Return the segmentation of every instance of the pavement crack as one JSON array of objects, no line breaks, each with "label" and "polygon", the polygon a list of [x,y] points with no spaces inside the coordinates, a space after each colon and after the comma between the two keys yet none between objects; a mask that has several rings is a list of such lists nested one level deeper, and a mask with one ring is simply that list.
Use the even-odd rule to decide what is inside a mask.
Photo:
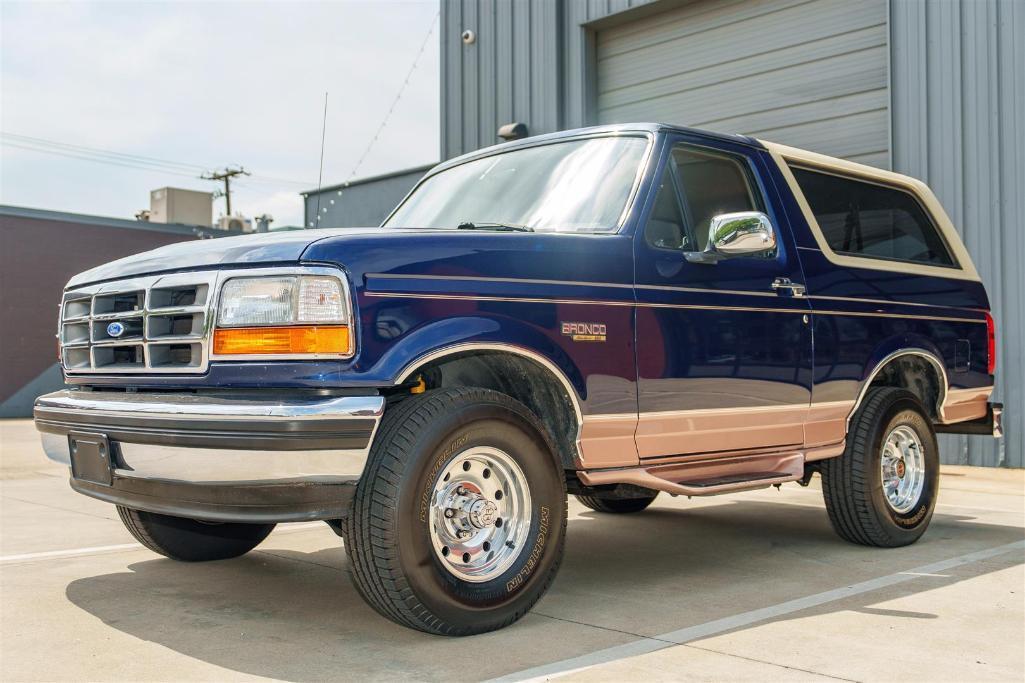
[{"label": "pavement crack", "polygon": [[540,612],[536,610],[531,610],[530,614],[540,616],[554,620],[583,626],[619,634],[631,636],[638,639],[653,641],[664,643],[668,646],[679,645],[670,640],[645,635],[629,631],[589,623],[551,615]]},{"label": "pavement crack", "polygon": [[688,643],[678,644],[680,646],[711,653],[739,659],[755,663],[772,666],[805,673],[851,683],[859,683],[858,679],[849,679],[821,672],[788,665],[761,659],[740,655],[711,648],[698,646]]},{"label": "pavement crack", "polygon": [[88,516],[95,518],[104,519],[112,521],[116,521],[115,517],[85,512],[71,508],[42,503],[36,501],[23,499],[4,493],[3,498],[16,501],[23,503],[42,507],[53,510],[66,512]]},{"label": "pavement crack", "polygon": [[270,555],[277,558],[299,563],[309,564],[333,570],[334,571],[339,571],[339,568],[332,565],[322,563],[289,556],[287,555],[280,554],[264,549],[254,550],[253,552]]}]

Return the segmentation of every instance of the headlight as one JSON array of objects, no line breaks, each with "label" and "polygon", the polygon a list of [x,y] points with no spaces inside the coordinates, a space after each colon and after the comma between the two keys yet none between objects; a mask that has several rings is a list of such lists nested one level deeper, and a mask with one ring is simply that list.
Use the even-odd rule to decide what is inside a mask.
[{"label": "headlight", "polygon": [[219,356],[234,355],[318,355],[347,356],[352,355],[351,312],[345,288],[337,277],[318,275],[273,276],[233,278],[225,282],[220,292],[214,336],[214,354]]}]

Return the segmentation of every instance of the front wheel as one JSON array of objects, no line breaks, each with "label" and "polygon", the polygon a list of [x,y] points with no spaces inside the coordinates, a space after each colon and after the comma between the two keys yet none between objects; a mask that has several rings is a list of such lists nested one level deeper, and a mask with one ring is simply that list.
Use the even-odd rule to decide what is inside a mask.
[{"label": "front wheel", "polygon": [[915,395],[903,389],[881,387],[870,389],[861,407],[851,421],[845,452],[841,456],[824,461],[821,466],[822,487],[829,518],[836,532],[844,539],[857,544],[884,547],[897,547],[914,543],[927,529],[937,502],[939,471],[938,448],[933,428],[921,404]]},{"label": "front wheel", "polygon": [[385,413],[346,522],[345,543],[356,587],[367,602],[388,619],[419,630],[442,635],[470,635],[500,628],[520,619],[547,590],[562,558],[566,519],[566,495],[563,473],[543,426],[526,407],[504,394],[475,387],[435,390],[406,399]]}]

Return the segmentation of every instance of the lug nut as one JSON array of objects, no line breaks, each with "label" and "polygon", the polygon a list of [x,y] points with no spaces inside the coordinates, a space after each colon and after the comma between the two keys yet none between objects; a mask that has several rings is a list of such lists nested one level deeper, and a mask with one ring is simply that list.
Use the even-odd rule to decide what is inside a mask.
[{"label": "lug nut", "polygon": [[444,512],[445,517],[450,519],[454,517],[455,515],[455,510],[451,508],[447,508]]},{"label": "lug nut", "polygon": [[466,488],[462,486],[459,486],[456,491],[457,495],[462,496],[466,496],[468,492]]}]

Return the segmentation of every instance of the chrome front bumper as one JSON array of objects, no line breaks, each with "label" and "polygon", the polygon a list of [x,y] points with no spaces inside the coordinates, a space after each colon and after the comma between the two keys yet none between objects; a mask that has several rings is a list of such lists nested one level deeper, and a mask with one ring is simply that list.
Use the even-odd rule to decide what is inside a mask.
[{"label": "chrome front bumper", "polygon": [[383,413],[385,399],[380,396],[305,397],[276,399],[178,394],[71,391],[43,395],[36,402],[34,415],[48,457],[71,468],[71,486],[83,494],[132,508],[211,521],[283,522],[343,517],[363,470],[372,440]]}]

